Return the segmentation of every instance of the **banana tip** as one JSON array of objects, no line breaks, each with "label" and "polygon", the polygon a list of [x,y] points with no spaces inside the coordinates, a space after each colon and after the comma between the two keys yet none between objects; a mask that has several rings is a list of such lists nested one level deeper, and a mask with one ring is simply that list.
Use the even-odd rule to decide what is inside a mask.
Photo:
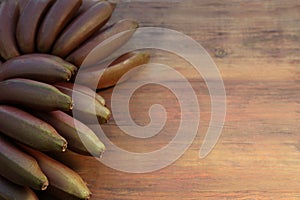
[{"label": "banana tip", "polygon": [[65,142],[62,146],[61,150],[62,152],[66,152],[67,148],[67,142]]},{"label": "banana tip", "polygon": [[108,0],[108,2],[110,5],[112,10],[114,10],[116,8],[117,4],[117,0]]},{"label": "banana tip", "polygon": [[69,106],[70,110],[73,110],[74,106],[74,102],[72,101],[71,100],[70,107]]},{"label": "banana tip", "polygon": [[102,159],[103,155],[105,152],[105,151],[104,149],[101,153],[100,151],[99,159]]},{"label": "banana tip", "polygon": [[43,184],[41,188],[42,191],[46,190],[48,187],[49,183],[47,182],[43,183]]},{"label": "banana tip", "polygon": [[138,29],[140,26],[138,22],[136,21],[134,21],[132,22],[135,29]]}]

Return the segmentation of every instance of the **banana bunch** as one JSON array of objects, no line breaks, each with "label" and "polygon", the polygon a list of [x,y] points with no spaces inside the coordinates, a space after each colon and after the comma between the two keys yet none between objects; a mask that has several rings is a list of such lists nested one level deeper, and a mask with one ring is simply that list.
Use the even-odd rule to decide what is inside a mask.
[{"label": "banana bunch", "polygon": [[[138,23],[132,20],[125,19],[106,26],[117,4],[107,1],[99,0],[0,0],[0,164],[0,199],[19,200],[53,199],[50,196],[60,199],[90,199],[91,193],[80,175],[60,161],[68,153],[100,157],[105,150],[105,146],[96,135],[87,125],[93,123],[105,123],[111,118],[111,112],[106,106],[104,98],[91,89],[94,80],[101,78],[96,89],[103,89],[114,86],[126,72],[149,61],[149,54],[144,52],[129,52],[113,60],[105,70],[106,62],[102,61],[108,56],[127,42],[138,27]],[[104,43],[109,38],[114,38],[105,44],[104,50],[98,52],[96,59],[87,63],[83,63],[88,55],[100,44]],[[74,80],[80,67],[82,72],[75,85]],[[72,111],[80,113],[79,117],[73,117]],[[59,155],[60,159],[55,159],[54,155]],[[127,32],[118,37],[122,32]]]}]

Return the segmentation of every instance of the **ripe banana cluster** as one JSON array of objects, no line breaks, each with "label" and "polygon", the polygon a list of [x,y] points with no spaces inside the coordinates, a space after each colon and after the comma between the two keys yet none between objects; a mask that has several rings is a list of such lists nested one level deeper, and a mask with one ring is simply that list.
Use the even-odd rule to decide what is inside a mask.
[{"label": "ripe banana cluster", "polygon": [[[103,89],[114,86],[126,72],[149,61],[149,54],[144,52],[129,52],[116,59],[105,69],[104,59],[127,42],[138,27],[138,23],[132,20],[124,19],[110,25],[106,25],[114,11],[115,3],[103,0],[0,0],[0,164],[0,199],[31,200],[50,198],[52,196],[58,199],[90,199],[91,193],[83,179],[73,170],[60,162],[64,154],[72,153],[100,157],[105,150],[105,146],[93,131],[87,125],[91,123],[106,123],[110,118],[111,114],[105,103],[105,99],[92,89],[93,80],[101,78],[96,89]],[[104,44],[105,48],[92,62],[84,63],[85,58],[99,45],[109,38],[115,38]],[[83,67],[81,76],[74,82],[79,67]],[[72,110],[80,114],[77,118],[73,117]],[[57,153],[61,159],[54,158]],[[123,32],[127,32],[117,37],[116,36]]]}]

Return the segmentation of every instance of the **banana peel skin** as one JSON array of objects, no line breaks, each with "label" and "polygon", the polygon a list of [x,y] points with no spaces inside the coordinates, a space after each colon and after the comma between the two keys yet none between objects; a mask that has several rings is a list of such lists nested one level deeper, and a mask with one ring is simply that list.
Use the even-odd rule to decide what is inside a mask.
[{"label": "banana peel skin", "polygon": [[41,112],[33,114],[37,116],[53,126],[59,133],[61,135],[68,141],[68,149],[80,154],[85,155],[91,155],[96,157],[100,157],[105,150],[105,146],[99,139],[93,131],[84,124],[65,113],[61,111],[53,111],[45,114]]},{"label": "banana peel skin", "polygon": [[0,100],[0,104],[7,104],[26,107],[34,110],[49,111],[57,110],[70,111],[73,106],[73,102],[71,97],[62,93],[58,89],[51,85],[46,83],[41,82],[28,79],[18,78],[13,78],[0,82],[0,94],[1,92]]},{"label": "banana peel skin", "polygon": [[97,83],[96,89],[104,89],[116,85],[122,76],[128,72],[133,69],[149,62],[150,58],[150,54],[145,52],[130,52],[120,57],[113,62],[106,68],[100,64],[92,67],[86,68],[81,70],[79,75],[76,78],[76,83],[88,86],[88,87],[93,88],[95,83],[94,82],[95,80],[99,80],[98,85]]},{"label": "banana peel skin", "polygon": [[85,200],[90,198],[91,193],[85,183],[79,175],[74,171],[68,167],[46,155],[38,151],[32,149],[25,146],[21,146],[24,150],[36,159],[39,165],[48,178],[49,180],[49,184],[48,191],[54,196],[61,198],[63,194],[67,194],[71,196],[76,198]]},{"label": "banana peel skin", "polygon": [[52,126],[38,118],[18,108],[10,106],[4,105],[0,105],[0,131],[4,134],[12,138],[21,143],[25,144],[41,151],[48,151],[61,152],[65,151],[67,147],[67,141],[60,135],[57,132]]},{"label": "banana peel skin", "polygon": [[103,26],[110,17],[113,11],[113,8],[109,2],[103,1],[96,4],[80,15],[75,18],[72,23],[67,26],[63,32],[58,38],[54,45],[51,54],[59,56],[64,58],[93,34],[101,27]]},{"label": "banana peel skin", "polygon": [[16,57],[20,55],[20,53],[18,49],[17,42],[15,37],[15,33],[16,25],[19,15],[19,6],[17,1],[13,0],[5,0],[0,3],[0,56],[6,60]]},{"label": "banana peel skin", "polygon": [[25,78],[33,80],[40,81],[46,83],[52,83],[64,81],[69,81],[71,78],[73,73],[70,68],[65,67],[62,63],[57,61],[52,58],[43,56],[40,54],[35,54],[31,55],[27,54],[27,55],[20,56],[11,59],[7,61],[1,66],[0,71],[0,81],[1,81],[13,78]]},{"label": "banana peel skin", "polygon": [[19,185],[28,186],[36,190],[45,190],[48,186],[49,183],[47,178],[39,166],[36,160],[32,157],[25,153],[15,146],[6,138],[0,135],[0,163],[1,161],[0,170],[0,175]]},{"label": "banana peel skin", "polygon": [[28,187],[26,187],[15,184],[8,180],[0,176],[0,199],[9,200],[38,200],[38,198],[34,192]]}]

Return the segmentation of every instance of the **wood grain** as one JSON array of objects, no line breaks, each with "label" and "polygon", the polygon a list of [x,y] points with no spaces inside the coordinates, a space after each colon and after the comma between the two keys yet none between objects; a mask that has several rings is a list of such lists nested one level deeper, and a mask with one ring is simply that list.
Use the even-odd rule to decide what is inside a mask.
[{"label": "wood grain", "polygon": [[[266,1],[221,0],[203,1],[192,0],[184,1],[144,1],[132,0],[119,3],[111,20],[115,21],[124,18],[139,19],[141,26],[155,26],[173,29],[184,33],[199,42],[209,53],[220,70],[226,88],[227,98],[227,113],[225,125],[220,139],[213,151],[204,159],[199,159],[198,153],[209,124],[210,116],[210,98],[204,81],[188,63],[165,56],[165,61],[170,63],[190,81],[197,95],[201,111],[201,116],[198,134],[193,143],[183,156],[170,166],[155,172],[142,174],[123,173],[107,167],[93,158],[84,158],[77,169],[90,186],[93,193],[93,199],[125,200],[142,199],[249,199],[300,199],[300,121],[299,86],[300,76],[300,4],[298,0],[278,1],[280,0]],[[103,127],[107,136],[117,145],[127,150],[135,152],[148,152],[165,146],[174,136],[178,127],[180,108],[176,99],[167,89],[154,85],[148,85],[139,89],[132,98],[130,108],[133,120],[142,125],[149,123],[148,108],[155,103],[164,104],[168,114],[168,119],[165,127],[157,136],[145,140],[133,138],[123,133],[115,124],[113,120]],[[162,72],[155,68],[141,72],[139,78],[156,76]],[[108,99],[109,106],[112,89],[100,93]],[[166,76],[165,81],[172,81],[180,88],[180,83]],[[154,59],[164,60],[163,54],[157,54]]]}]

